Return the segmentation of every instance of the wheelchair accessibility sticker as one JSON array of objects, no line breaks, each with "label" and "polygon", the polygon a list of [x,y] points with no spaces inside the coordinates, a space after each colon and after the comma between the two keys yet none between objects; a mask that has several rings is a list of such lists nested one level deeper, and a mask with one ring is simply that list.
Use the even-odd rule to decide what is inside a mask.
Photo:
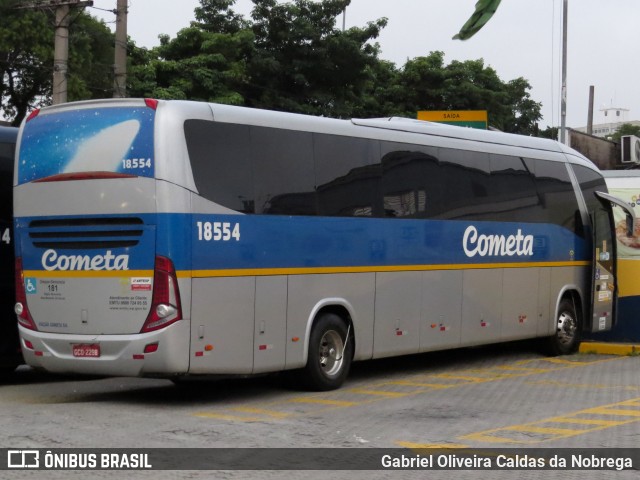
[{"label": "wheelchair accessibility sticker", "polygon": [[37,279],[33,277],[29,277],[25,278],[25,289],[27,294],[36,294],[37,292]]}]

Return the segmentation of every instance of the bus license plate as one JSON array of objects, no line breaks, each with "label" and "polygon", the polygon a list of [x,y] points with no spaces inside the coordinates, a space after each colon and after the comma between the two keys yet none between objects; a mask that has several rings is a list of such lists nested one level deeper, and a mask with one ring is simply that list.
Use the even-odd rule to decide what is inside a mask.
[{"label": "bus license plate", "polygon": [[100,357],[100,344],[73,344],[72,347],[73,357]]}]

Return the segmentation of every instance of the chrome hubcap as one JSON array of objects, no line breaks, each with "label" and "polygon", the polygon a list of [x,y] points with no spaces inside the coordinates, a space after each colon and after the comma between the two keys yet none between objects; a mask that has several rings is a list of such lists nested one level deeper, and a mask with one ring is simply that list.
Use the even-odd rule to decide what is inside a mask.
[{"label": "chrome hubcap", "polygon": [[576,321],[574,317],[568,312],[563,312],[559,315],[557,329],[557,333],[558,341],[563,345],[570,345],[574,340],[576,335],[577,327]]},{"label": "chrome hubcap", "polygon": [[339,333],[333,330],[328,330],[323,336],[320,342],[319,349],[319,360],[321,368],[325,375],[330,376],[336,376],[340,371],[343,364],[343,357],[344,343]]}]

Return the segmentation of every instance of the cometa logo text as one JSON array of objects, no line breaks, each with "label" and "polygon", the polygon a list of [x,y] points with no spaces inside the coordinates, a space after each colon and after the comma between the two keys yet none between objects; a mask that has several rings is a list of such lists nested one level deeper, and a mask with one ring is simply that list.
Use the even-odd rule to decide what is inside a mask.
[{"label": "cometa logo text", "polygon": [[107,250],[105,255],[97,255],[93,256],[85,255],[59,255],[54,249],[48,249],[42,256],[42,265],[45,270],[50,271],[59,270],[63,271],[72,270],[128,270],[129,255],[113,255],[111,251]]},{"label": "cometa logo text", "polygon": [[469,257],[473,257],[477,255],[482,257],[489,256],[533,256],[533,243],[534,239],[533,235],[523,235],[520,228],[515,235],[492,235],[478,234],[476,227],[472,225],[466,228],[463,238],[463,247],[465,254]]}]

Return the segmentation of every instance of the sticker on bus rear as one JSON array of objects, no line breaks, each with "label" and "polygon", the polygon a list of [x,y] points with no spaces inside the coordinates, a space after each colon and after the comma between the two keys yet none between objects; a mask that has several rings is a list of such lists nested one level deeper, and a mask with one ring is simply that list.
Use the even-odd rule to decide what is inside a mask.
[{"label": "sticker on bus rear", "polygon": [[155,110],[144,107],[108,107],[55,112],[39,115],[28,121],[25,125],[19,153],[18,174],[19,184],[63,174],[102,172],[128,174],[146,177],[154,177],[153,133],[155,114]]},{"label": "sticker on bus rear", "polygon": [[132,277],[130,283],[132,291],[152,291],[152,285],[153,281],[152,277]]}]

